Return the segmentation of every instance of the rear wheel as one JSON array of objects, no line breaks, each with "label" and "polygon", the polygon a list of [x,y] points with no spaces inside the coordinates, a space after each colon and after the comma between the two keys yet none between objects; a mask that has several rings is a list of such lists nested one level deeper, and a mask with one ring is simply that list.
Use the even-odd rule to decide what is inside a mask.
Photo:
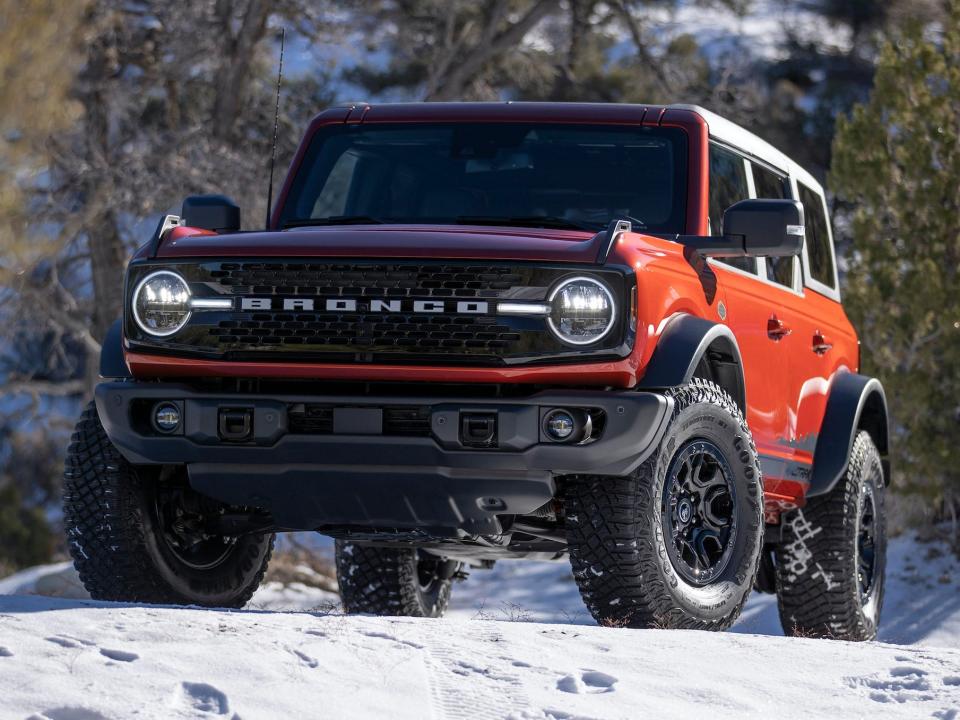
[{"label": "rear wheel", "polygon": [[82,583],[94,599],[118,601],[227,607],[243,607],[261,582],[271,556],[274,539],[273,534],[226,536],[209,531],[210,521],[225,509],[222,505],[191,490],[181,469],[145,474],[127,462],[110,441],[102,427],[94,403],[90,404],[77,424],[66,459],[64,491],[64,516],[68,545]]},{"label": "rear wheel", "polygon": [[722,630],[734,623],[754,583],[762,538],[762,490],[754,442],[734,401],[715,384],[697,379],[671,393],[675,404],[671,422],[657,451],[629,477],[577,476],[565,480],[567,536],[573,572],[586,605],[600,624],[641,628],[656,627]]},{"label": "rear wheel", "polygon": [[345,613],[421,617],[441,617],[449,604],[453,578],[459,568],[459,563],[442,559],[421,550],[410,548],[377,548],[339,539],[336,543],[336,561],[338,582]]},{"label": "rear wheel", "polygon": [[832,491],[826,495],[811,498],[803,509],[794,512],[784,520],[782,543],[777,549],[777,583],[778,605],[782,627],[788,635],[823,637],[854,641],[875,640],[884,595],[886,540],[884,516],[884,477],[880,456],[869,434],[861,431],[855,439],[847,471]]}]

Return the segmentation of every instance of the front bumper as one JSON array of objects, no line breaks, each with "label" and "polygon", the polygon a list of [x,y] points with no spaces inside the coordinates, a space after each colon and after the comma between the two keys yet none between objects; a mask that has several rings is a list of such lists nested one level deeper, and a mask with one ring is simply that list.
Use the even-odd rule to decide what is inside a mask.
[{"label": "front bumper", "polygon": [[[649,456],[662,437],[673,401],[656,393],[571,390],[547,391],[517,399],[318,395],[275,395],[205,392],[177,383],[137,382],[105,382],[96,387],[97,409],[107,434],[125,458],[135,465],[187,464],[191,485],[198,491],[233,505],[253,506],[269,510],[279,528],[308,530],[343,527],[420,530],[434,534],[499,534],[499,515],[526,515],[549,501],[556,494],[555,477],[570,474],[624,475],[632,471]],[[555,408],[586,408],[604,418],[602,433],[590,444],[568,445],[549,442],[541,426],[545,412]],[[376,410],[397,405],[424,408],[427,425],[424,436],[386,435]],[[461,437],[461,420],[466,413],[496,416],[495,448],[466,448]],[[341,408],[341,421],[313,435],[292,426],[292,409],[304,405]],[[181,425],[173,435],[160,433],[149,420],[159,401],[173,401],[182,412]],[[250,433],[241,441],[222,440],[224,412],[249,412]]]}]

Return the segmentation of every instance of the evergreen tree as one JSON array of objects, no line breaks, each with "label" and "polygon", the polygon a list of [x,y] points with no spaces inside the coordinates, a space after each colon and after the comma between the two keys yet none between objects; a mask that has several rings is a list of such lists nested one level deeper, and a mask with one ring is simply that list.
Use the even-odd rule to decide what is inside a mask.
[{"label": "evergreen tree", "polygon": [[954,513],[960,496],[960,283],[957,272],[960,264],[960,0],[947,0],[942,31],[935,35],[915,23],[881,50],[872,97],[838,122],[831,183],[838,196],[854,205],[850,230],[853,242],[847,258],[845,305],[861,335],[864,373],[879,376],[885,384],[891,411],[895,479],[902,491],[922,493],[935,508],[942,502],[949,513]]}]

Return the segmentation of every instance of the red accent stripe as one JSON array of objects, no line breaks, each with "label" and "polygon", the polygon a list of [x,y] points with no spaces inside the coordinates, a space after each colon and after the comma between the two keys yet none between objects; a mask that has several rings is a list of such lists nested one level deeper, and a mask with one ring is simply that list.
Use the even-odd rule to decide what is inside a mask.
[{"label": "red accent stripe", "polygon": [[125,351],[126,363],[135,377],[229,377],[380,381],[494,383],[550,383],[566,385],[594,385],[627,388],[637,383],[637,366],[632,358],[614,362],[553,366],[497,368],[412,366],[352,364],[327,364],[280,362],[231,362],[160,356]]}]

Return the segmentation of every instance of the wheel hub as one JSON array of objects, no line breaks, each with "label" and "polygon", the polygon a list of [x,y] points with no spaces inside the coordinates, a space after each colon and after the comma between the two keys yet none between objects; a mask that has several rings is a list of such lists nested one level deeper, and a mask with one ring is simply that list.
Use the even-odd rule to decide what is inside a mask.
[{"label": "wheel hub", "polygon": [[422,592],[430,593],[441,583],[455,576],[460,566],[458,563],[435,556],[422,550],[417,550],[417,567],[418,583]]},{"label": "wheel hub", "polygon": [[716,579],[729,563],[736,536],[736,497],[732,471],[718,446],[706,440],[694,440],[681,447],[671,463],[664,485],[661,509],[661,517],[668,554],[677,573],[689,583],[700,586],[708,584]]},{"label": "wheel hub", "polygon": [[156,489],[153,505],[155,520],[159,527],[158,537],[168,552],[185,565],[195,570],[209,570],[223,563],[234,549],[236,538],[212,533],[208,530],[212,516],[222,512],[222,508],[214,506],[214,502],[197,494],[188,488],[177,485],[162,485]]}]

